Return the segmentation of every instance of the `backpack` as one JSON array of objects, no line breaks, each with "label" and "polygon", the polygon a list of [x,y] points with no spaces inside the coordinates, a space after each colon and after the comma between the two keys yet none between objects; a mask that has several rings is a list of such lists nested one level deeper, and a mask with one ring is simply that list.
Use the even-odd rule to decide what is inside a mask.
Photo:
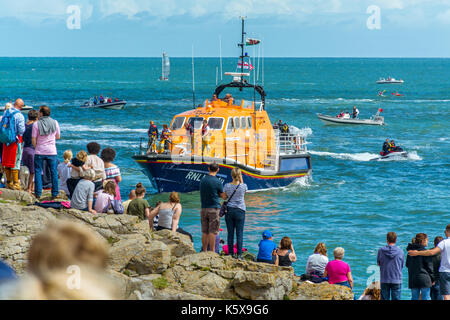
[{"label": "backpack", "polygon": [[102,213],[107,213],[111,210],[116,214],[121,215],[119,214],[124,214],[124,208],[120,200],[109,200],[108,204],[107,205],[103,210]]},{"label": "backpack", "polygon": [[4,114],[2,119],[0,123],[0,142],[4,143],[8,146],[16,141],[15,122],[14,115],[20,111],[15,110],[9,111],[7,110]]}]

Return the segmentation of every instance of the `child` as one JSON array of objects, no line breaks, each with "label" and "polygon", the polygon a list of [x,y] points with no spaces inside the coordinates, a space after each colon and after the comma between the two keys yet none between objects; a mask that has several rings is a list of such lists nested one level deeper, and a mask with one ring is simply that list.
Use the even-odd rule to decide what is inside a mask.
[{"label": "child", "polygon": [[124,208],[124,214],[127,214],[128,205],[130,204],[132,200],[136,199],[136,193],[134,189],[130,191],[128,200],[122,203],[122,204]]},{"label": "child", "polygon": [[87,160],[88,154],[84,151],[79,151],[76,156],[76,158],[73,158],[71,162],[68,166],[72,169],[71,172],[70,177],[67,181],[67,185],[69,193],[69,197],[71,197],[77,185],[81,178],[81,173],[82,175],[84,171],[88,169],[85,163]]},{"label": "child", "polygon": [[294,262],[297,260],[291,239],[288,237],[283,237],[280,242],[280,246],[277,250],[276,253],[276,258],[275,265],[280,266],[291,266],[293,261]]},{"label": "child", "polygon": [[272,233],[268,230],[267,230],[262,233],[263,240],[260,241],[259,245],[259,249],[257,257],[257,262],[262,262],[270,264],[274,264],[275,262],[276,250],[276,246],[274,242],[273,241]]},{"label": "child", "polygon": [[32,190],[34,190],[34,174],[35,176],[34,161],[35,149],[32,143],[32,131],[34,123],[38,121],[38,113],[35,109],[28,112],[28,121],[25,126],[25,132],[23,135],[23,139],[24,143],[23,147],[22,162],[23,166],[28,167],[29,171],[29,178],[27,186],[26,184],[26,189],[28,193],[32,193]]},{"label": "child", "polygon": [[92,181],[95,177],[95,171],[92,169],[88,169],[83,172],[83,176],[77,184],[75,189],[72,195],[71,202],[71,207],[78,210],[87,211],[93,214],[97,213],[93,208],[94,191],[95,187]]},{"label": "child", "polygon": [[72,169],[69,165],[73,157],[73,154],[71,150],[66,150],[63,155],[64,162],[59,164],[57,168],[58,174],[58,176],[60,180],[60,189],[64,191],[68,196],[70,195],[69,190],[67,186],[67,180],[71,177],[71,173]]},{"label": "child", "polygon": [[98,155],[100,151],[101,147],[98,143],[92,142],[87,145],[87,149],[89,154],[87,158],[86,164],[88,168],[94,169],[96,174],[94,181],[95,187],[96,192],[100,190],[103,186],[103,182],[106,178],[104,162]]},{"label": "child", "polygon": [[116,185],[114,181],[110,180],[106,181],[105,181],[103,190],[99,191],[96,199],[94,208],[96,212],[101,213],[109,213],[110,206],[111,202],[115,198],[116,194]]}]

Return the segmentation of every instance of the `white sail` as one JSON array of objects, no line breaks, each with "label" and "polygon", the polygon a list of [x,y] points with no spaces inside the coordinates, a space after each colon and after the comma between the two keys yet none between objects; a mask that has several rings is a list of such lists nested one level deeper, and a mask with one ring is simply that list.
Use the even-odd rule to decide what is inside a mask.
[{"label": "white sail", "polygon": [[170,60],[168,55],[164,51],[162,58],[162,76],[161,74],[160,80],[164,81],[168,81],[169,80],[170,72]]}]

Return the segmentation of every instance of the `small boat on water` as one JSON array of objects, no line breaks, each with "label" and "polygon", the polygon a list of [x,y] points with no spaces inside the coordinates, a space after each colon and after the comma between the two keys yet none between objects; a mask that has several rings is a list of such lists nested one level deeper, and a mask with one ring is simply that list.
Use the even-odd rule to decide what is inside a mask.
[{"label": "small boat on water", "polygon": [[[90,101],[84,102],[86,103],[81,106],[81,108],[98,108],[114,110],[120,110],[124,109],[124,108],[127,103],[126,101],[122,100],[100,103],[94,103],[94,99],[90,99]],[[105,99],[106,102],[109,99]]]},{"label": "small boat on water", "polygon": [[377,113],[369,119],[363,119],[347,117],[342,117],[340,118],[336,116],[332,116],[320,114],[317,115],[320,120],[326,125],[384,125],[384,117],[380,116],[380,113],[384,110],[380,109],[379,109]]},{"label": "small boat on water", "polygon": [[400,79],[401,80],[398,80],[394,78],[388,77],[387,79],[383,78],[381,78],[375,83],[380,84],[400,84],[404,83],[404,80]]},{"label": "small boat on water", "polygon": [[[266,94],[262,86],[249,83],[246,78],[251,75],[243,71],[245,64],[241,63],[240,72],[224,73],[233,77],[233,82],[217,85],[212,100],[206,100],[194,109],[190,108],[185,112],[175,115],[169,127],[171,131],[167,150],[157,153],[146,153],[146,147],[141,147],[139,151],[133,158],[147,176],[159,194],[174,191],[184,193],[198,191],[201,179],[209,174],[208,168],[210,163],[217,163],[220,168],[217,176],[222,183],[232,182],[231,172],[233,168],[240,168],[245,182],[251,191],[264,190],[285,187],[291,184],[299,178],[311,175],[311,157],[307,151],[305,138],[300,131],[283,132],[273,127],[266,110]],[[251,100],[236,101],[228,94],[220,96],[226,90],[234,90],[243,91],[250,90]],[[241,60],[250,59],[244,52],[245,43],[244,19],[242,19],[243,41],[238,45],[242,48]],[[208,125],[209,131],[203,124],[205,120]]]},{"label": "small boat on water", "polygon": [[407,158],[408,156],[408,152],[404,151],[401,149],[403,151],[395,151],[384,155],[380,154],[380,156],[372,159],[369,160],[371,161],[375,161],[387,159],[392,158]]},{"label": "small boat on water", "polygon": [[158,79],[161,81],[169,81],[170,73],[170,59],[167,53],[165,52],[163,52],[162,59],[162,74],[160,78]]},{"label": "small boat on water", "polygon": [[[29,106],[24,106],[23,108],[22,106],[21,112],[24,113],[29,112],[27,111],[33,110],[33,107]],[[4,112],[5,110],[5,106],[0,106],[0,112]]]}]

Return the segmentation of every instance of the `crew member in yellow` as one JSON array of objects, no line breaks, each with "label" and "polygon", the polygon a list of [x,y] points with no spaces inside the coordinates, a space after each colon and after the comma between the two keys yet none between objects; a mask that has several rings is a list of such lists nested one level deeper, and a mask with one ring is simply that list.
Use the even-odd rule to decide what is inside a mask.
[{"label": "crew member in yellow", "polygon": [[163,125],[163,129],[161,133],[160,141],[158,151],[159,154],[169,151],[170,151],[170,146],[171,140],[170,142],[171,131],[169,130],[167,124]]},{"label": "crew member in yellow", "polygon": [[211,151],[210,149],[211,135],[210,128],[206,119],[203,121],[202,130],[202,155],[206,155],[205,154],[204,152],[205,148],[208,154],[209,155]]}]

